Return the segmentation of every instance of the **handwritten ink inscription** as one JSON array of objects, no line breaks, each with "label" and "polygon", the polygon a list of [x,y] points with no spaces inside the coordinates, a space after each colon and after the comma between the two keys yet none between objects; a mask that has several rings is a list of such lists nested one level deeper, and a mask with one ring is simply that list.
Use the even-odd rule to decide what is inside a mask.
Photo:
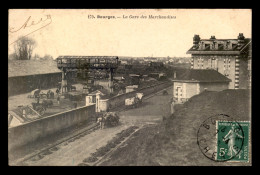
[{"label": "handwritten ink inscription", "polygon": [[[24,35],[27,36],[28,36],[28,35],[33,33],[47,26],[52,23],[52,20],[51,15],[45,15],[45,17],[43,18],[41,18],[37,20],[32,20],[32,16],[29,16],[23,24],[19,27],[18,28],[10,27],[9,32],[12,33],[20,32],[24,31],[27,32],[28,30],[28,33]],[[31,29],[33,30],[30,30]]]}]

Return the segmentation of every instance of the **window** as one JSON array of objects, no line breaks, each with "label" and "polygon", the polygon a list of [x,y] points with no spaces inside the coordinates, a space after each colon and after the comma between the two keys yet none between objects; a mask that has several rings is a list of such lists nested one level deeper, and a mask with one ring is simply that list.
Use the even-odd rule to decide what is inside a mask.
[{"label": "window", "polygon": [[198,69],[203,69],[203,58],[199,58],[198,61],[197,65],[198,63],[197,67],[198,65]]},{"label": "window", "polygon": [[218,44],[218,50],[223,50],[224,49],[224,45],[222,44]]},{"label": "window", "polygon": [[81,59],[80,62],[81,65],[84,65],[85,63],[85,59]]},{"label": "window", "polygon": [[90,59],[90,63],[95,63],[95,59]]},{"label": "window", "polygon": [[212,68],[212,59],[210,57],[208,60],[208,68]]},{"label": "window", "polygon": [[105,63],[105,59],[100,59],[100,63]]},{"label": "window", "polygon": [[215,59],[215,57],[212,61],[212,68],[216,70],[218,70],[218,59]]},{"label": "window", "polygon": [[210,44],[205,44],[205,50],[209,50],[210,48]]},{"label": "window", "polygon": [[67,63],[67,59],[62,59],[62,63]]},{"label": "window", "polygon": [[229,76],[230,73],[231,61],[230,59],[224,59],[224,74],[225,76]]}]

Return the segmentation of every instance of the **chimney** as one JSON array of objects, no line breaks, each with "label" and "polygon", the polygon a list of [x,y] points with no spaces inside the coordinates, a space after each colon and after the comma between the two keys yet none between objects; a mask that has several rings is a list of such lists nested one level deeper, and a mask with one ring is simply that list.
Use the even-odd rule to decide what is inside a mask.
[{"label": "chimney", "polygon": [[176,71],[174,71],[174,79],[176,79],[177,75]]},{"label": "chimney", "polygon": [[238,46],[242,46],[240,45],[244,44],[244,40],[245,38],[243,34],[244,33],[239,33],[238,40]]},{"label": "chimney", "polygon": [[195,34],[193,38],[193,48],[196,48],[197,47],[200,40],[200,39],[199,35],[197,35]]},{"label": "chimney", "polygon": [[213,36],[215,35],[211,36],[210,40],[216,40],[215,36]]}]

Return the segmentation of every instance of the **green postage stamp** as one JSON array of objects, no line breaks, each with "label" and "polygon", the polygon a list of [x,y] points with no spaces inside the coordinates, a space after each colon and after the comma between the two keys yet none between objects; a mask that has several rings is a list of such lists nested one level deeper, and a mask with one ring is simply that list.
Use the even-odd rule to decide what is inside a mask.
[{"label": "green postage stamp", "polygon": [[249,160],[249,149],[250,127],[250,122],[246,121],[237,122],[233,121],[217,121],[216,125],[217,133],[217,153],[216,160],[222,161],[227,160],[225,161],[236,162],[248,162]]}]

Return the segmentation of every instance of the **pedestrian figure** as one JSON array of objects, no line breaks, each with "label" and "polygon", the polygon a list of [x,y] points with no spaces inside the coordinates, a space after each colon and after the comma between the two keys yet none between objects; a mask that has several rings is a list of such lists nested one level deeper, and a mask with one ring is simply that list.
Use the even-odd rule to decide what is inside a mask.
[{"label": "pedestrian figure", "polygon": [[48,90],[47,95],[47,99],[51,98],[50,97],[50,90]]},{"label": "pedestrian figure", "polygon": [[59,89],[58,87],[56,91],[57,95],[59,94]]},{"label": "pedestrian figure", "polygon": [[57,99],[58,104],[60,104],[60,96],[58,96]]},{"label": "pedestrian figure", "polygon": [[98,124],[99,122],[100,128],[100,129],[104,129],[104,117],[102,116],[103,117],[98,117],[97,122]]},{"label": "pedestrian figure", "polygon": [[37,96],[37,104],[39,104],[40,98],[40,96]]},{"label": "pedestrian figure", "polygon": [[175,113],[174,112],[174,104],[175,104],[173,100],[171,103],[171,114]]},{"label": "pedestrian figure", "polygon": [[54,99],[54,92],[51,91],[50,94],[50,98],[53,99]]}]

